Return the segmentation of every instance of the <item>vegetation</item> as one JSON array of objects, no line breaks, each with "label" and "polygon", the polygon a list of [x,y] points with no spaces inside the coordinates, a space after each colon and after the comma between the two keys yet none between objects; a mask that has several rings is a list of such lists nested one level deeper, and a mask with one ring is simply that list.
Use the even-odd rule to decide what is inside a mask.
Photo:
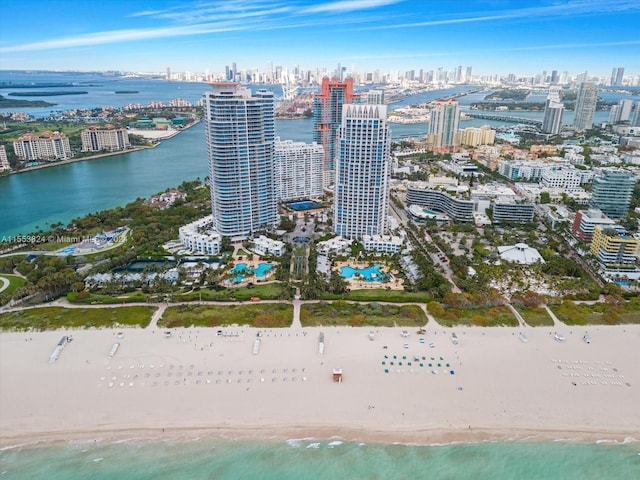
[{"label": "vegetation", "polygon": [[533,327],[544,326],[553,326],[553,321],[544,308],[540,307],[528,308],[515,306],[516,309],[520,314],[528,325]]},{"label": "vegetation", "polygon": [[358,304],[341,301],[330,303],[325,302],[305,304],[301,305],[300,319],[303,326],[350,326],[354,327],[363,326],[389,327],[398,326],[421,326],[427,323],[427,317],[419,306],[413,305],[391,305],[375,303]]},{"label": "vegetation", "polygon": [[36,107],[48,107],[56,105],[56,104],[43,101],[18,100],[12,99],[8,99],[1,95],[0,96],[0,108],[13,108]]},{"label": "vegetation", "polygon": [[32,331],[40,331],[67,328],[97,328],[140,327],[144,328],[149,324],[155,308],[144,306],[130,306],[128,307],[100,308],[76,308],[48,307],[28,309],[0,314],[0,329],[5,330]]},{"label": "vegetation", "polygon": [[4,278],[9,281],[9,285],[6,289],[2,291],[2,294],[11,295],[15,291],[20,288],[24,286],[26,282],[26,280],[19,276],[15,275],[8,275],[0,275],[1,278]]},{"label": "vegetation", "polygon": [[560,321],[568,325],[609,325],[633,323],[635,324],[640,323],[640,297],[636,296],[627,302],[622,298],[618,296],[606,296],[604,302],[589,304],[578,304],[570,300],[565,300],[558,304],[550,305],[550,308]]},{"label": "vegetation", "polygon": [[499,89],[489,94],[484,97],[485,100],[503,100],[524,101],[529,94],[531,90],[523,89]]},{"label": "vegetation", "polygon": [[430,314],[442,325],[450,327],[460,325],[493,327],[498,326],[518,326],[518,321],[508,307],[504,306],[487,307],[485,306],[476,306],[461,308],[445,307],[442,303],[430,302],[427,307]]},{"label": "vegetation", "polygon": [[258,305],[234,305],[222,306],[200,305],[183,305],[167,308],[158,323],[160,327],[166,328],[183,327],[211,327],[231,325],[235,324],[242,325],[248,325],[260,328],[267,328],[288,327],[292,324],[293,312],[293,306],[289,304],[262,304]]}]

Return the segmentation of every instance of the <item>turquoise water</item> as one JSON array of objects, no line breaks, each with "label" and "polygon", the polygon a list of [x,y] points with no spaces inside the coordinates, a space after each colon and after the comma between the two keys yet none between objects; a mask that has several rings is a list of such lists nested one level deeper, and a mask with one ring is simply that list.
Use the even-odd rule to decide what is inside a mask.
[{"label": "turquoise water", "polygon": [[364,281],[369,282],[380,282],[384,281],[388,279],[390,275],[380,271],[380,265],[374,265],[363,269],[359,269],[352,267],[348,266],[344,266],[340,268],[340,275],[344,278],[350,279],[354,274],[358,274],[362,275]]},{"label": "turquoise water", "polygon": [[267,263],[260,263],[255,269],[251,269],[247,268],[247,263],[241,263],[236,264],[230,273],[235,273],[239,274],[233,278],[233,283],[238,283],[242,282],[245,278],[243,273],[254,274],[256,277],[261,278],[265,277],[268,272],[273,268],[273,264]]},{"label": "turquoise water", "polygon": [[165,479],[169,480],[230,479],[291,480],[350,479],[452,479],[497,480],[530,479],[599,480],[640,478],[640,447],[638,443],[622,445],[550,443],[492,443],[437,446],[416,446],[365,444],[334,441],[298,440],[265,442],[227,441],[211,439],[197,439],[189,441],[134,441],[105,444],[81,443],[65,446],[48,446],[0,451],[0,471],[2,479],[63,480],[87,479],[102,480],[122,480]]}]

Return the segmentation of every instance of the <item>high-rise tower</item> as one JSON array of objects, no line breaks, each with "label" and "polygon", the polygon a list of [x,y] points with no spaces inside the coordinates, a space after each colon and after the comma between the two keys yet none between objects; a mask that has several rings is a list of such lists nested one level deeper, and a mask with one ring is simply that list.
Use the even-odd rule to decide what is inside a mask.
[{"label": "high-rise tower", "polygon": [[275,137],[273,93],[262,90],[253,95],[248,88],[241,87],[237,82],[211,84],[213,91],[206,92],[204,98],[205,128],[212,202],[213,227],[221,235],[235,239],[242,239],[261,229],[273,227],[278,223],[277,206],[274,185],[274,148]]},{"label": "high-rise tower", "polygon": [[353,81],[350,77],[342,81],[336,78],[330,79],[325,77],[322,81],[321,93],[314,95],[313,106],[313,141],[323,146],[324,150],[323,173],[323,187],[328,187],[333,184],[335,179],[336,135],[342,119],[342,109],[344,104],[356,103],[360,96],[353,93]]},{"label": "high-rise tower", "polygon": [[630,203],[634,188],[635,181],[633,173],[627,170],[619,168],[608,168],[603,170],[593,178],[592,197],[589,206],[600,210],[610,217],[616,219],[626,217],[629,209]]},{"label": "high-rise tower", "polygon": [[542,132],[550,134],[559,134],[562,126],[562,118],[564,110],[564,106],[561,100],[560,94],[561,96],[562,87],[556,86],[550,86],[545,108],[542,126]]},{"label": "high-rise tower", "polygon": [[586,130],[592,128],[593,124],[593,119],[596,108],[597,100],[597,90],[593,83],[589,82],[582,82],[577,97],[573,126],[578,130]]},{"label": "high-rise tower", "polygon": [[455,144],[456,135],[459,127],[459,120],[460,114],[457,100],[448,99],[446,100],[436,100],[434,109],[431,112],[431,116],[428,131],[428,138],[427,142],[431,145],[435,147],[451,146]]},{"label": "high-rise tower", "polygon": [[385,233],[389,199],[389,186],[391,171],[390,148],[391,138],[386,119],[387,107],[383,105],[345,105],[342,114],[342,121],[339,131],[339,151],[336,164],[336,179],[334,193],[334,229],[337,234],[350,239],[362,239],[364,235],[381,235]]}]

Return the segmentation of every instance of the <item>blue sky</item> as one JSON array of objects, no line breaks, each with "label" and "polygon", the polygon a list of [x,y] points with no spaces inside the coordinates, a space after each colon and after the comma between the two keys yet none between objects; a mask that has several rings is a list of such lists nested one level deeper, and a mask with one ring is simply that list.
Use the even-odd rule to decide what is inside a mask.
[{"label": "blue sky", "polygon": [[452,69],[458,65],[473,66],[474,73],[531,74],[554,70],[608,75],[613,67],[624,66],[626,74],[640,74],[640,0],[513,1],[509,0],[229,0],[225,1],[155,0],[25,0],[0,2],[0,69],[163,71],[168,67],[175,71],[218,72],[235,61],[239,69],[254,68],[265,70],[268,62],[286,67],[298,65],[302,68],[353,66],[359,71],[419,70]]}]

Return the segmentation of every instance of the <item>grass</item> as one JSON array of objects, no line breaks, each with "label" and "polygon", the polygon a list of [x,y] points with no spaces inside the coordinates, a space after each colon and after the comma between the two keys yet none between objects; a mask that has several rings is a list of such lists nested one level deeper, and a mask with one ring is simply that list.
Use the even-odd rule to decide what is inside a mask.
[{"label": "grass", "polygon": [[544,308],[536,308],[514,307],[520,314],[528,325],[533,327],[544,326],[553,326],[553,321]]},{"label": "grass", "polygon": [[640,302],[637,296],[629,302],[617,304],[600,303],[596,303],[592,305],[584,304],[578,304],[568,300],[556,305],[550,305],[549,307],[560,321],[568,325],[605,325],[628,324],[640,324]]},{"label": "grass", "polygon": [[200,305],[181,305],[167,308],[158,323],[159,326],[165,328],[198,326],[203,327],[212,327],[236,324],[265,328],[290,327],[293,317],[293,306],[289,304],[256,304],[254,305],[236,305],[222,306]]},{"label": "grass", "polygon": [[430,308],[429,311],[434,317],[438,323],[444,326],[456,326],[460,325],[493,327],[498,326],[518,326],[519,324],[512,312],[505,306],[500,306],[496,307],[451,308],[434,309]]},{"label": "grass", "polygon": [[330,303],[325,302],[304,304],[301,307],[300,319],[303,326],[375,326],[379,327],[408,326],[412,327],[425,325],[428,320],[423,310],[415,305],[407,305],[401,306],[372,303],[362,304],[354,304],[341,301]]},{"label": "grass", "polygon": [[343,294],[334,294],[326,293],[321,296],[322,300],[339,300],[362,301],[380,301],[396,303],[425,303],[430,301],[434,298],[425,292],[410,292],[394,290],[387,290],[382,288],[380,289],[366,289],[356,290]]},{"label": "grass", "polygon": [[[254,297],[258,297],[263,300],[276,300],[281,298],[282,288],[288,288],[293,292],[292,288],[283,286],[281,283],[269,283],[222,290],[211,290],[203,288],[177,297],[178,301],[196,301],[202,299],[202,301],[247,301]],[[293,293],[291,293],[291,298],[293,298]]]},{"label": "grass", "polygon": [[10,295],[16,290],[21,287],[25,285],[26,281],[25,279],[21,277],[16,275],[4,274],[0,274],[0,276],[8,280],[10,285],[4,290],[0,293]]},{"label": "grass", "polygon": [[0,329],[24,331],[33,330],[40,331],[67,328],[98,328],[105,327],[112,328],[124,326],[133,327],[147,327],[156,308],[143,306],[131,306],[129,307],[105,308],[74,308],[52,307],[35,308],[0,314]]}]

